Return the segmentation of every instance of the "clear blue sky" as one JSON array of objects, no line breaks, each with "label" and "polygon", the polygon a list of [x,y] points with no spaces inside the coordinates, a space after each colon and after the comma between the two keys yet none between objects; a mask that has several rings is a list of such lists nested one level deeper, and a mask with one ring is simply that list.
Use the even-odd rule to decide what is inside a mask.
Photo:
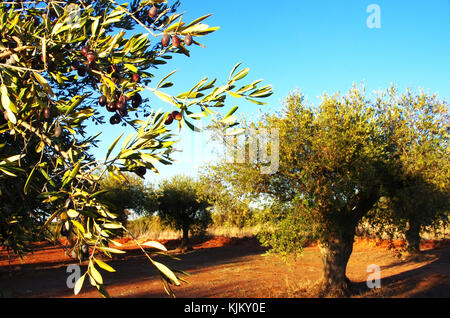
[{"label": "clear blue sky", "polygon": [[[217,78],[219,83],[225,83],[231,69],[239,61],[251,70],[247,80],[264,79],[264,83],[273,85],[275,94],[267,100],[268,106],[260,106],[231,99],[225,111],[235,105],[241,105],[238,115],[252,116],[260,111],[274,111],[280,108],[282,100],[292,91],[298,88],[315,105],[322,93],[346,92],[353,84],[365,83],[367,92],[386,88],[392,83],[396,84],[402,91],[407,88],[417,89],[422,88],[449,100],[450,94],[450,0],[374,0],[370,1],[352,0],[285,0],[276,2],[260,0],[197,1],[185,0],[179,9],[186,12],[184,20],[188,21],[209,13],[215,13],[205,22],[212,26],[220,26],[220,30],[200,40],[207,48],[194,47],[189,58],[180,56],[173,59],[171,63],[161,68],[155,75],[160,77],[176,69],[177,73],[173,78],[175,86],[170,92],[183,92],[204,77]],[[154,182],[177,173],[195,174],[201,159],[210,157],[201,137],[195,138],[186,130],[180,135],[184,141],[178,146],[185,151],[174,156],[181,161],[170,167],[160,167],[161,176],[147,175],[148,181]],[[365,11],[370,4],[377,4],[381,10],[381,29],[369,29],[366,22],[370,14]],[[113,141],[118,132],[108,127],[104,131],[102,149],[95,150],[96,156],[103,157],[109,144]],[[145,93],[152,100],[151,105],[155,108],[170,109],[151,94]]]}]

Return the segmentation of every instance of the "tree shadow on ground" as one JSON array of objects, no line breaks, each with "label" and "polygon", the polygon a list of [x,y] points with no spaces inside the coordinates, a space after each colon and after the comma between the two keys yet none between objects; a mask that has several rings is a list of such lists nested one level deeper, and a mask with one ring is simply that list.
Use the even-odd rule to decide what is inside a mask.
[{"label": "tree shadow on ground", "polygon": [[392,297],[437,298],[446,298],[450,297],[450,248],[437,248],[423,251],[417,256],[411,257],[389,265],[381,267],[381,271],[397,267],[420,262],[426,262],[424,266],[386,277],[381,279],[381,288],[370,289],[365,282],[357,282],[353,283],[353,288],[354,296],[359,297],[379,298]]},{"label": "tree shadow on ground", "polygon": [[[45,262],[20,265],[20,269],[12,269],[12,276],[5,268],[0,273],[0,291],[6,291],[10,297],[64,297],[73,295],[73,290],[66,287],[67,277],[72,273],[66,271],[69,264],[78,264],[73,259],[58,265],[53,262]],[[169,251],[170,255],[182,260],[174,260],[167,257],[158,255],[154,256],[154,260],[160,262],[173,269],[198,272],[218,264],[231,264],[244,257],[263,253],[266,249],[257,244],[254,238],[249,238],[236,244],[215,247],[199,248],[183,253],[176,251]],[[121,254],[107,262],[117,271],[113,273],[102,271],[104,281],[110,286],[117,286],[136,283],[145,280],[158,280],[159,275],[156,270],[139,248],[129,250],[125,254]],[[82,291],[96,290],[86,281]],[[81,267],[82,275],[86,269],[86,261]],[[162,293],[154,297],[160,297],[166,295]]]}]

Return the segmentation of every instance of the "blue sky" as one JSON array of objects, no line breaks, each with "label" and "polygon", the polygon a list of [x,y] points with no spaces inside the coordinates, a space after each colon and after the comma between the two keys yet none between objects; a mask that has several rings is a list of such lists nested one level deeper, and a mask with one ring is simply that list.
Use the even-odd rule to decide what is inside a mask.
[{"label": "blue sky", "polygon": [[[352,0],[285,0],[276,2],[260,0],[246,0],[210,1],[184,0],[179,11],[186,12],[184,20],[189,21],[209,13],[214,14],[205,22],[212,26],[221,26],[218,31],[200,40],[207,48],[194,47],[190,58],[178,56],[154,74],[159,78],[174,70],[179,70],[172,79],[176,86],[168,92],[184,92],[204,77],[217,78],[219,83],[225,83],[232,67],[239,62],[251,69],[246,81],[264,79],[264,83],[273,85],[275,94],[266,100],[268,105],[260,106],[230,98],[224,112],[236,105],[240,106],[237,115],[251,116],[260,112],[280,110],[282,100],[292,91],[298,88],[312,103],[317,104],[322,93],[346,92],[353,84],[365,83],[366,91],[370,92],[387,88],[393,82],[401,90],[422,88],[449,100],[450,94],[450,0],[421,1],[415,0],[374,0],[370,1]],[[147,174],[147,181],[154,182],[177,173],[195,174],[203,158],[212,158],[206,145],[206,137],[193,137],[189,131],[182,131],[179,147],[185,152],[174,155],[181,162],[169,167],[159,166],[161,176]],[[381,28],[369,29],[366,22],[370,14],[366,10],[370,4],[377,4],[380,8]],[[104,133],[101,149],[93,151],[97,157],[103,157],[109,144],[113,141],[117,131],[107,126]],[[151,106],[156,109],[171,109],[149,93],[145,93],[151,100]]]}]

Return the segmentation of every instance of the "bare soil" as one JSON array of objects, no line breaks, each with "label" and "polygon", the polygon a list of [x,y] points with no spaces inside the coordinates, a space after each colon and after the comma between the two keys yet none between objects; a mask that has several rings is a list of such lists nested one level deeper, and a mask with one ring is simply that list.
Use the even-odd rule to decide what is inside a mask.
[{"label": "bare soil", "polygon": [[[168,253],[181,259],[177,261],[161,256],[154,256],[157,260],[173,268],[188,272],[190,276],[184,278],[190,283],[174,288],[177,298],[308,298],[317,296],[318,283],[322,274],[322,265],[318,247],[313,244],[305,248],[301,258],[285,260],[275,255],[267,255],[265,248],[261,247],[255,238],[234,239],[222,237],[193,241],[193,250],[185,253],[178,252],[175,248],[179,242],[174,240],[161,242],[169,249]],[[348,265],[347,275],[356,286],[354,297],[450,297],[450,246],[447,242],[427,241],[421,245],[422,255],[414,258],[402,258],[393,250],[388,248],[389,242],[375,240],[359,239],[354,243],[354,250]],[[84,298],[101,297],[96,288],[91,286],[87,279],[80,295],[74,296],[73,291],[66,286],[66,281],[70,273],[66,272],[68,265],[77,263],[65,254],[62,246],[48,243],[37,243],[33,253],[22,259],[9,259],[5,250],[0,250],[0,295],[8,297],[42,298],[61,297],[80,297]],[[113,273],[102,272],[106,288],[112,297],[153,298],[168,297],[163,288],[158,274],[133,241],[122,240],[126,254],[122,254],[107,262],[118,271]],[[367,269],[370,264],[377,264],[381,270],[381,289],[368,289],[366,284],[367,278],[371,274]],[[403,242],[390,242],[399,247]],[[82,272],[86,267],[86,263],[82,263]]]}]

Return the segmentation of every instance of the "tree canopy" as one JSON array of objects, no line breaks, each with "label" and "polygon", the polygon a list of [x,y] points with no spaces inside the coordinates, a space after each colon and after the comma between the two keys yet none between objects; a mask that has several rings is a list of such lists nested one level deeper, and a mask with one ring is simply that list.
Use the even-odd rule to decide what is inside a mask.
[{"label": "tree canopy", "polygon": [[211,204],[203,191],[203,184],[193,178],[188,176],[180,175],[162,181],[157,190],[157,211],[162,223],[163,224],[173,229],[182,231],[182,239],[180,249],[189,249],[189,232],[197,233],[206,230],[207,226],[212,222],[210,212]]},{"label": "tree canopy", "polygon": [[[379,102],[384,105],[389,121],[389,128],[392,132],[391,137],[392,145],[395,156],[392,168],[393,178],[389,192],[369,215],[369,223],[380,226],[391,224],[395,225],[394,229],[404,235],[407,243],[407,251],[415,253],[419,252],[420,234],[424,231],[433,228],[437,229],[448,223],[449,201],[450,197],[449,188],[450,174],[449,163],[448,131],[447,126],[449,117],[448,104],[434,95],[427,94],[421,91],[417,95],[409,90],[400,95],[395,88],[391,88],[388,93],[389,99],[396,100],[387,104],[386,99]],[[393,235],[394,233],[387,231],[387,234]]]},{"label": "tree canopy", "polygon": [[[251,136],[245,136],[235,150],[235,154],[244,151],[245,163],[230,165],[227,157],[221,164],[210,166],[210,171],[237,195],[251,197],[257,201],[264,200],[270,207],[264,211],[262,219],[266,225],[261,236],[264,243],[284,252],[300,251],[306,240],[318,239],[322,254],[324,271],[322,294],[349,295],[350,283],[345,274],[347,263],[352,251],[356,226],[376,205],[382,197],[390,197],[408,201],[412,205],[417,204],[416,198],[394,195],[395,191],[409,191],[401,181],[409,178],[404,168],[419,170],[425,174],[436,175],[435,167],[445,168],[448,151],[444,117],[448,115],[448,105],[435,97],[407,94],[399,96],[393,87],[372,99],[366,96],[364,89],[354,87],[346,95],[336,94],[331,96],[324,94],[320,105],[314,106],[307,105],[302,95],[297,92],[290,95],[284,103],[282,111],[276,114],[264,116],[259,122],[249,123],[247,131],[266,132],[274,128],[279,132],[279,148],[268,151],[279,151],[280,163],[279,170],[271,174],[261,174],[262,159],[251,155]],[[422,211],[423,206],[407,213],[415,219],[428,214],[428,210]],[[439,177],[441,190],[448,188],[448,174],[445,178]],[[417,109],[426,109],[437,116],[422,116]],[[412,168],[405,158],[415,158],[410,162],[419,164]],[[426,149],[427,154],[418,162],[419,156]],[[428,191],[426,187],[420,187],[424,196]],[[428,128],[418,132],[417,125]],[[421,150],[416,152],[414,144],[420,145]],[[394,218],[399,219],[400,212]]]}]

